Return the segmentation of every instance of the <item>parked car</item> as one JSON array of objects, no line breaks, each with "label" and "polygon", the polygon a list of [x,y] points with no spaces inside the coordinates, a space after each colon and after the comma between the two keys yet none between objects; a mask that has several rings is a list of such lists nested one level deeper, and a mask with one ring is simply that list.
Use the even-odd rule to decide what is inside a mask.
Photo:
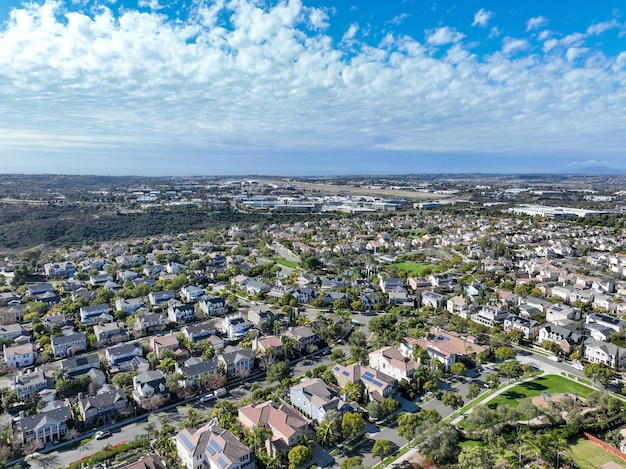
[{"label": "parked car", "polygon": [[226,388],[217,388],[214,393],[215,397],[221,397],[227,394],[227,392]]},{"label": "parked car", "polygon": [[98,440],[104,439],[112,436],[111,432],[109,431],[100,431],[95,434],[95,439]]},{"label": "parked car", "polygon": [[212,392],[210,392],[200,398],[200,402],[202,403],[206,403],[216,398],[215,394]]}]

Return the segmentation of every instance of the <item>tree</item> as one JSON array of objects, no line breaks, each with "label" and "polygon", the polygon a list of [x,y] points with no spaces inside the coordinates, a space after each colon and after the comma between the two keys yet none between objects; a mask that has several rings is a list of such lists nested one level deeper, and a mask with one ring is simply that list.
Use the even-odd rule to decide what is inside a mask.
[{"label": "tree", "polygon": [[595,384],[596,379],[604,385],[606,385],[614,375],[614,371],[609,367],[602,363],[590,363],[584,366],[583,372],[585,376],[592,379]]},{"label": "tree", "polygon": [[422,422],[419,414],[413,413],[403,413],[398,419],[398,435],[407,439],[410,447],[412,441],[417,435],[417,431]]},{"label": "tree", "polygon": [[312,459],[312,453],[310,449],[306,446],[300,444],[291,449],[288,454],[289,466],[290,469],[296,469],[302,466],[308,462]]},{"label": "tree", "polygon": [[394,412],[399,409],[400,405],[400,403],[393,398],[392,397],[388,397],[386,398],[385,398],[381,401],[380,406],[382,412],[385,416],[390,414]]},{"label": "tree", "polygon": [[507,376],[511,378],[522,376],[523,372],[522,367],[518,363],[511,361],[500,364],[499,370]]},{"label": "tree", "polygon": [[456,429],[450,425],[442,423],[438,424],[423,426],[420,435],[421,447],[419,452],[439,465],[454,461],[458,441],[458,435]]},{"label": "tree", "polygon": [[391,441],[382,439],[380,440],[376,440],[373,446],[373,453],[372,453],[374,457],[380,457],[381,461],[381,467],[385,458],[391,454],[392,450],[392,445]]},{"label": "tree", "polygon": [[362,433],[365,427],[366,423],[360,414],[356,412],[348,412],[343,415],[341,426],[341,431],[344,436],[348,438],[354,437]]},{"label": "tree", "polygon": [[443,394],[442,401],[443,404],[450,407],[455,411],[463,406],[464,403],[462,398],[457,392],[448,391]]},{"label": "tree", "polygon": [[544,349],[554,354],[554,355],[558,355],[562,352],[560,345],[557,343],[553,341],[546,340],[541,344]]},{"label": "tree", "polygon": [[491,389],[495,389],[499,386],[500,382],[498,373],[494,372],[487,375],[485,379],[487,386]]},{"label": "tree", "polygon": [[457,469],[491,469],[494,465],[494,456],[491,450],[486,447],[474,446],[476,447],[467,447],[462,450],[458,457]]},{"label": "tree", "polygon": [[476,383],[470,383],[468,386],[467,391],[466,398],[471,401],[472,400],[479,396],[480,392],[480,386]]},{"label": "tree", "polygon": [[340,469],[364,469],[363,466],[363,459],[357,456],[353,456],[355,457],[350,457],[345,459],[341,462]]},{"label": "tree", "polygon": [[291,375],[291,370],[289,364],[285,361],[272,364],[268,367],[266,375],[268,382],[280,382]]},{"label": "tree", "polygon": [[459,376],[466,372],[466,367],[463,363],[459,362],[455,362],[457,363],[453,363],[450,367],[450,371],[453,375],[458,376]]},{"label": "tree", "polygon": [[346,395],[348,401],[360,401],[363,397],[363,385],[359,382],[353,382],[347,381],[341,389],[341,393]]},{"label": "tree", "polygon": [[472,412],[469,413],[465,419],[468,424],[473,425],[478,428],[484,428],[488,427],[492,425],[495,417],[495,413],[487,406],[483,404],[478,404],[473,407]]},{"label": "tree", "polygon": [[515,358],[516,354],[515,350],[512,347],[508,346],[500,346],[502,347],[498,347],[495,351],[495,356],[497,360],[502,361],[509,360]]},{"label": "tree", "polygon": [[323,420],[318,426],[316,433],[318,443],[324,447],[329,448],[336,442],[337,438],[336,430],[336,426],[335,422],[327,420]]}]

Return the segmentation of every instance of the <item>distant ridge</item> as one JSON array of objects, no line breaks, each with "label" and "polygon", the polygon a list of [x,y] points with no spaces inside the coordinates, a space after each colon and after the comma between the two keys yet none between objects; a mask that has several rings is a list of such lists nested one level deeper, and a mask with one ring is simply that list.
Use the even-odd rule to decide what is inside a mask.
[{"label": "distant ridge", "polygon": [[604,166],[591,166],[587,167],[582,167],[564,172],[565,174],[588,175],[622,175],[626,174],[626,169],[611,168]]}]

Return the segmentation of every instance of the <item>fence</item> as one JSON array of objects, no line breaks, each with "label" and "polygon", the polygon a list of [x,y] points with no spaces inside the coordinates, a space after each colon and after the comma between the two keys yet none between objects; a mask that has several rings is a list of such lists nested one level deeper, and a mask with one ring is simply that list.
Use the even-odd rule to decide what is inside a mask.
[{"label": "fence", "polygon": [[618,449],[612,446],[590,434],[586,432],[583,432],[584,437],[590,441],[596,444],[606,450],[610,452],[620,458],[626,461],[626,454],[623,453]]}]

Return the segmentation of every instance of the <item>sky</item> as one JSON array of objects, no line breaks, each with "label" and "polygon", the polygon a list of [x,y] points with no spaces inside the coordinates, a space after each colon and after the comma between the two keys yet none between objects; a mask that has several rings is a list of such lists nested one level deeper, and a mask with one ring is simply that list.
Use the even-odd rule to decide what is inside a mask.
[{"label": "sky", "polygon": [[498,0],[384,0],[42,0],[0,0],[0,172],[166,176],[231,175],[325,176],[354,174],[587,172],[603,167],[617,173],[626,173],[626,4],[621,0],[528,0],[513,2]]}]

